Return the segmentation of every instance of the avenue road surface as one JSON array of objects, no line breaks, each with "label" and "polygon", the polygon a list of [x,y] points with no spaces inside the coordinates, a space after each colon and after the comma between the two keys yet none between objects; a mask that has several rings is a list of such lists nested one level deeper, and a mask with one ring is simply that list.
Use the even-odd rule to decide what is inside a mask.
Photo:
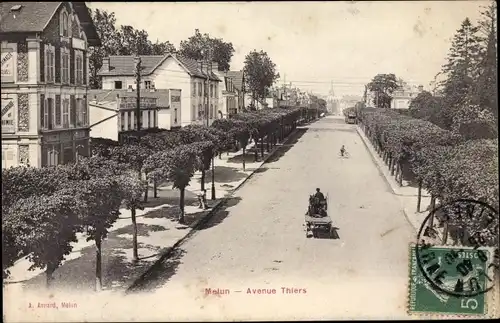
[{"label": "avenue road surface", "polygon": [[[159,275],[146,286],[147,290],[127,297],[140,307],[140,314],[130,308],[123,308],[123,316],[127,312],[144,320],[277,320],[297,319],[388,318],[407,318],[408,273],[409,243],[415,241],[415,232],[405,218],[398,200],[390,191],[353,125],[344,124],[343,118],[329,116],[310,125],[294,145],[281,150],[289,150],[273,158],[235,193],[234,198],[202,229],[181,245],[176,255],[166,261]],[[329,213],[337,229],[338,239],[306,239],[303,223],[309,196],[317,187],[329,195]],[[277,294],[248,294],[248,289],[275,289]],[[229,295],[207,295],[205,288],[229,290]],[[341,145],[345,145],[350,157],[341,159],[339,152]],[[281,287],[307,291],[285,295]]]}]

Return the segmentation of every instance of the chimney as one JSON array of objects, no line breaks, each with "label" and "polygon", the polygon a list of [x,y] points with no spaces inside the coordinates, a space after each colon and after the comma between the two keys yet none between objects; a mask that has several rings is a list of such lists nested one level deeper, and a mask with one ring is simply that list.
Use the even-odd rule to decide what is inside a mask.
[{"label": "chimney", "polygon": [[212,62],[212,71],[214,72],[218,72],[218,63],[216,62]]},{"label": "chimney", "polygon": [[104,58],[103,57],[102,68],[101,70],[104,72],[109,72],[110,68],[110,58],[108,57]]}]

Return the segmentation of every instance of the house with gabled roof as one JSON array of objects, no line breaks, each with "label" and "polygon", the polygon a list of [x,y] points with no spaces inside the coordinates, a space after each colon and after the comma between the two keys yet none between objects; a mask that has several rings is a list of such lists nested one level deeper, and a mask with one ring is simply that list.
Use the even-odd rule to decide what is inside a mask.
[{"label": "house with gabled roof", "polygon": [[245,81],[244,72],[242,71],[228,71],[227,73],[226,71],[226,76],[230,77],[234,86],[234,91],[235,89],[237,100],[236,98],[237,113],[242,112],[245,107]]},{"label": "house with gabled roof", "polygon": [[85,2],[0,2],[0,31],[1,53],[2,149],[2,167],[25,165],[36,167],[48,166],[73,162],[80,155],[90,154],[87,96],[88,86],[88,50],[90,46],[100,46],[100,40]]},{"label": "house with gabled roof", "polygon": [[[140,56],[142,68],[140,89],[148,91],[163,90],[180,90],[180,103],[178,103],[180,126],[185,126],[191,124],[211,124],[218,116],[218,109],[219,87],[222,80],[213,72],[211,67],[200,61],[193,60],[179,55],[169,53],[163,56]],[[136,86],[134,56],[111,56],[104,59],[102,67],[98,74],[102,77],[102,90],[123,89],[135,92]]]}]

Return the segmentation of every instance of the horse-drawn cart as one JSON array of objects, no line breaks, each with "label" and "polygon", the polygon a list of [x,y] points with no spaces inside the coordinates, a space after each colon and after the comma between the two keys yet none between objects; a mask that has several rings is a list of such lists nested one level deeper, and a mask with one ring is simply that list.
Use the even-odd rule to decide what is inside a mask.
[{"label": "horse-drawn cart", "polygon": [[[316,238],[319,236],[318,233],[323,232],[328,234],[330,238],[334,238],[335,234],[332,224],[333,222],[326,212],[328,204],[326,200],[318,205],[314,202],[314,198],[315,197],[311,196],[309,205],[307,213],[305,215],[306,237],[308,238],[312,237]],[[327,199],[328,201],[328,194]]]}]

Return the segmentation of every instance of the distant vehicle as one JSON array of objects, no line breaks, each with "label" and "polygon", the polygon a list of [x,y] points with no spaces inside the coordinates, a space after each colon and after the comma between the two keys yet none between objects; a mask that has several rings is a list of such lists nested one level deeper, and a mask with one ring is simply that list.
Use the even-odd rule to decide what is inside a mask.
[{"label": "distant vehicle", "polygon": [[348,113],[345,117],[345,122],[348,124],[356,124],[357,122],[356,114],[354,113]]}]

